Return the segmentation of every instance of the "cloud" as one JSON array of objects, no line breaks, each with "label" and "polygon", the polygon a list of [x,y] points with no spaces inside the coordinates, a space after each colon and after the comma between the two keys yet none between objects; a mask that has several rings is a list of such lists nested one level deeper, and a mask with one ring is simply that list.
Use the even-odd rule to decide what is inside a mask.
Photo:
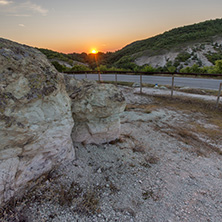
[{"label": "cloud", "polygon": [[32,15],[30,14],[39,14],[43,16],[45,16],[48,14],[48,10],[44,8],[40,5],[33,3],[30,1],[25,1],[21,3],[5,0],[0,0],[0,6],[6,6],[2,8],[2,11],[0,7],[0,12],[2,12],[6,15],[9,16],[24,17],[28,17]]},{"label": "cloud", "polygon": [[20,27],[25,27],[25,25],[23,24],[19,24]]},{"label": "cloud", "polygon": [[30,17],[32,15],[28,14],[13,14],[9,16],[20,17]]},{"label": "cloud", "polygon": [[8,5],[12,3],[12,1],[4,0],[0,0],[0,6],[2,5],[5,6],[3,5]]},{"label": "cloud", "polygon": [[46,16],[48,12],[48,10],[43,8],[42,6],[35,4],[29,1],[22,3],[19,7],[22,9],[29,11],[36,12],[34,13],[39,13],[44,16]]}]

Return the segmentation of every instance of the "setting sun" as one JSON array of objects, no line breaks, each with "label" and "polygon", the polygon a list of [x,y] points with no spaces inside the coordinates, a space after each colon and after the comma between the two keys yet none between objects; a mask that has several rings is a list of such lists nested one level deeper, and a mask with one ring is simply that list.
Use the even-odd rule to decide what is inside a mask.
[{"label": "setting sun", "polygon": [[94,49],[91,51],[91,53],[96,54],[98,53],[98,51]]}]

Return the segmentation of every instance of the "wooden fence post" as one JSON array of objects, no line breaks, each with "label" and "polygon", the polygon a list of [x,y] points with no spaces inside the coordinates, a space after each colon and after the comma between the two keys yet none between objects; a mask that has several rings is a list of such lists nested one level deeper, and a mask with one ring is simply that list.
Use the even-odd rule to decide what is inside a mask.
[{"label": "wooden fence post", "polygon": [[140,94],[142,94],[142,73],[140,73]]},{"label": "wooden fence post", "polygon": [[98,72],[98,79],[99,83],[101,83],[101,79],[100,72]]},{"label": "wooden fence post", "polygon": [[171,93],[171,99],[173,97],[174,83],[174,75],[172,75],[172,80]]},{"label": "wooden fence post", "polygon": [[87,73],[85,73],[85,77],[87,80]]},{"label": "wooden fence post", "polygon": [[218,108],[220,96],[221,93],[222,83],[220,83],[218,94],[216,105],[216,108]]}]

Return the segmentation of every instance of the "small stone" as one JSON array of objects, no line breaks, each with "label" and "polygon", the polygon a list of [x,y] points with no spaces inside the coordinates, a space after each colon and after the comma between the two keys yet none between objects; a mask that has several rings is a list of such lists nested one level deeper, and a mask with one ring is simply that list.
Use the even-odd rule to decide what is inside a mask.
[{"label": "small stone", "polygon": [[133,88],[137,88],[140,87],[140,84],[136,82],[132,85]]},{"label": "small stone", "polygon": [[97,171],[97,173],[101,173],[102,172],[100,167]]},{"label": "small stone", "polygon": [[167,90],[167,87],[163,86],[161,86],[160,89],[165,90]]}]

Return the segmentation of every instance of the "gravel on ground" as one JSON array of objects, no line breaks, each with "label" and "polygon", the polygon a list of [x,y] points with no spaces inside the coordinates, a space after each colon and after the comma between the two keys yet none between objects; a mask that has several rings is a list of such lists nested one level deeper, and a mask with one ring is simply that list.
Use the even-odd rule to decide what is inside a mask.
[{"label": "gravel on ground", "polygon": [[[76,160],[61,165],[39,179],[39,183],[21,199],[3,211],[1,221],[24,221],[37,222],[41,221],[58,222],[75,221],[84,222],[109,222],[150,222],[167,222],[182,221],[186,222],[209,221],[222,221],[222,134],[222,125],[210,117],[206,113],[167,106],[165,101],[151,96],[135,94],[132,88],[121,87],[127,101],[126,111],[121,116],[121,136],[118,140],[102,145],[94,145],[74,144],[76,151]],[[222,120],[222,111],[217,116],[218,120]]]}]

